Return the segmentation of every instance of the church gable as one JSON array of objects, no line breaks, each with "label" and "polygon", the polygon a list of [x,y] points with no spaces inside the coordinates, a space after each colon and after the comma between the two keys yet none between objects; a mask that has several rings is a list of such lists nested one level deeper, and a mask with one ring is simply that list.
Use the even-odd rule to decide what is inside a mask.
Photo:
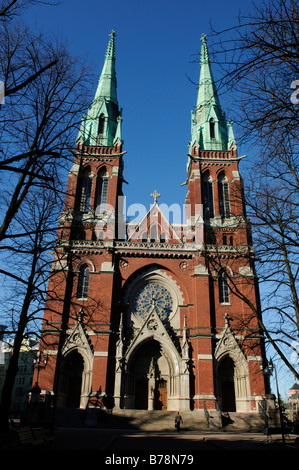
[{"label": "church gable", "polygon": [[177,242],[177,243],[181,241],[179,236],[177,233],[178,229],[173,226],[168,220],[161,209],[156,202],[155,202],[142,220],[139,224],[127,224],[128,237],[128,241],[159,242]]},{"label": "church gable", "polygon": [[226,313],[225,315],[225,325],[215,350],[215,359],[219,361],[222,358],[227,355],[231,356],[235,360],[241,360],[247,362],[243,352],[240,347],[236,339],[232,329],[229,323],[230,319]]},{"label": "church gable", "polygon": [[88,352],[88,354],[92,354],[92,346],[87,334],[84,328],[82,322],[82,318],[79,314],[78,322],[70,333],[65,342],[62,349],[62,354],[65,355],[69,353],[70,351],[75,349]]}]

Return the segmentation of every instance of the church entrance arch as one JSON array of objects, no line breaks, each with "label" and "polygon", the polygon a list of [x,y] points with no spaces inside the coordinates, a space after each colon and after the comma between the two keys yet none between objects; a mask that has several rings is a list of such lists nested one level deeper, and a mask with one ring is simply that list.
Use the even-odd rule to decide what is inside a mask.
[{"label": "church entrance arch", "polygon": [[229,357],[225,357],[221,362],[219,366],[219,372],[218,370],[221,399],[221,408],[223,412],[232,412],[236,411],[235,383],[235,366],[234,361]]},{"label": "church entrance arch", "polygon": [[163,350],[162,345],[154,339],[151,339],[146,341],[137,348],[129,362],[129,370],[132,386],[131,391],[135,409],[158,410],[167,410],[167,390],[172,368],[170,363]]},{"label": "church entrance arch", "polygon": [[159,410],[167,410],[167,381],[164,379],[158,379],[156,381],[154,395],[154,409]]}]

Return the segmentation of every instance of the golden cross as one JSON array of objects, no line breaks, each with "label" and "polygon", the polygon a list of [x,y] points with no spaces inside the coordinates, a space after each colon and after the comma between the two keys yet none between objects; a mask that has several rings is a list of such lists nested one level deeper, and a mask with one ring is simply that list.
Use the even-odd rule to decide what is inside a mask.
[{"label": "golden cross", "polygon": [[154,204],[158,202],[157,201],[158,197],[159,197],[162,195],[158,193],[156,189],[154,192],[154,193],[151,194],[151,195],[154,199]]}]

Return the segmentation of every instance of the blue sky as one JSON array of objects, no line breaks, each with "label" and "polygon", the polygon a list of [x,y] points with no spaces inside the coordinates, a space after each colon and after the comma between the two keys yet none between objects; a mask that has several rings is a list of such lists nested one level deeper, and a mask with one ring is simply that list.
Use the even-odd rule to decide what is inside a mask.
[{"label": "blue sky", "polygon": [[[116,30],[116,67],[119,105],[123,108],[123,134],[125,155],[125,178],[129,185],[125,185],[124,189],[128,204],[141,203],[149,207],[153,199],[149,196],[156,188],[161,194],[160,203],[183,203],[187,188],[179,186],[185,181],[187,156],[188,149],[187,144],[190,139],[190,114],[196,102],[196,86],[189,81],[197,82],[199,77],[199,64],[194,62],[201,46],[201,33],[209,33],[211,20],[214,27],[220,29],[235,25],[240,6],[240,1],[223,2],[219,0],[211,2],[190,0],[180,1],[155,0],[148,2],[133,0],[104,2],[89,0],[82,2],[75,0],[65,0],[59,7],[32,7],[26,16],[33,27],[59,34],[69,43],[74,54],[85,57],[92,62],[100,75],[111,29]],[[242,0],[242,8],[250,9],[250,1]]]},{"label": "blue sky", "polygon": [[[116,66],[119,105],[123,108],[123,133],[125,156],[125,170],[124,177],[129,184],[124,186],[124,193],[127,199],[127,206],[134,203],[144,204],[148,209],[153,200],[150,195],[156,188],[161,195],[159,203],[172,204],[176,203],[183,204],[186,193],[186,186],[180,187],[186,178],[186,169],[188,145],[190,138],[190,114],[196,103],[197,87],[190,80],[197,83],[199,76],[199,65],[197,60],[201,45],[200,38],[203,32],[209,36],[211,21],[215,29],[220,30],[231,27],[237,23],[237,17],[240,11],[245,14],[251,9],[251,1],[247,0],[214,1],[188,0],[153,0],[149,2],[133,0],[117,0],[104,2],[93,0],[64,0],[59,7],[40,6],[31,8],[25,15],[26,21],[32,28],[58,34],[68,42],[73,53],[83,57],[92,62],[100,76],[111,29],[116,30]],[[284,397],[288,397],[288,388],[293,384],[294,380],[290,373],[281,371],[281,391]],[[228,103],[231,96],[220,96],[220,100],[228,118],[230,118]],[[246,154],[250,160],[250,148],[238,146],[239,155]],[[215,78],[219,77],[215,68],[213,70]],[[234,128],[235,134],[238,142],[238,130]],[[97,80],[93,85],[96,92]],[[240,171],[244,166],[244,162],[241,162]]]}]

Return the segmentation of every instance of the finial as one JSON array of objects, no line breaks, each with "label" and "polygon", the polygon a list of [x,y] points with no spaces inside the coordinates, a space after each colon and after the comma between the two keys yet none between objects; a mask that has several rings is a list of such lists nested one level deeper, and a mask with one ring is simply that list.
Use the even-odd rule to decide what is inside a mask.
[{"label": "finial", "polygon": [[78,321],[79,323],[83,323],[84,319],[84,318],[86,315],[83,310],[82,307],[78,313]]},{"label": "finial", "polygon": [[111,30],[110,34],[108,35],[112,38],[114,38],[116,35],[115,30]]},{"label": "finial", "polygon": [[204,32],[201,36],[201,41],[204,43],[206,43],[206,37],[207,37],[205,33]]},{"label": "finial", "polygon": [[158,193],[156,189],[154,192],[154,193],[151,194],[151,195],[154,199],[154,204],[158,203],[157,202],[158,197],[159,197],[162,195]]},{"label": "finial", "polygon": [[206,63],[209,61],[209,57],[207,45],[207,37],[205,33],[204,32],[201,36],[202,45],[201,48],[201,55],[200,62],[202,63]]},{"label": "finial", "polygon": [[224,316],[225,322],[225,326],[228,327],[230,326],[230,322],[232,319],[227,312],[226,314],[225,312]]}]

